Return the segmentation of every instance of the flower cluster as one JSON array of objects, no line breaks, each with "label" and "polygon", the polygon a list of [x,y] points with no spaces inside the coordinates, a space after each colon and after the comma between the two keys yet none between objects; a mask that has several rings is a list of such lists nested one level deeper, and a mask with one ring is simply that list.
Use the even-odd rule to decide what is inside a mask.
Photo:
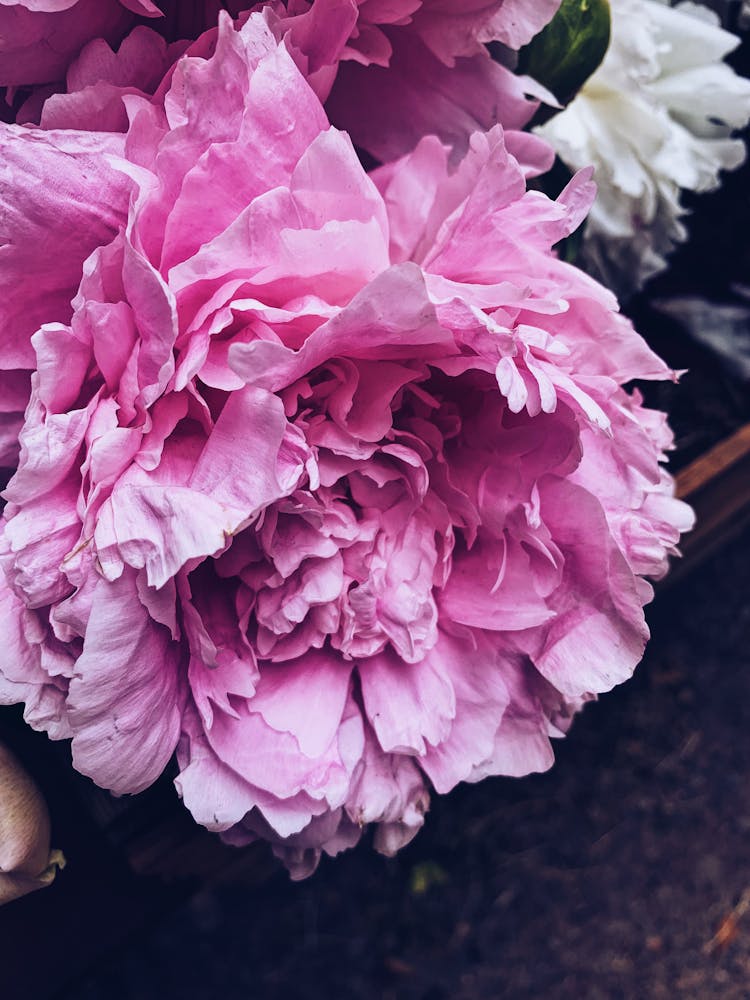
[{"label": "flower cluster", "polygon": [[665,0],[612,0],[612,41],[605,60],[566,110],[538,129],[573,171],[593,163],[600,192],[587,222],[584,248],[587,268],[625,298],[640,288],[646,280],[666,267],[666,257],[676,244],[686,239],[681,191],[705,192],[719,186],[721,170],[736,169],[745,159],[745,144],[731,134],[750,121],[750,82],[721,61],[738,45],[739,39],[719,26],[717,16],[703,5],[685,1],[673,7]]},{"label": "flower cluster", "polygon": [[[197,820],[234,843],[267,838],[297,876],[310,872],[320,856],[350,845],[373,823],[377,848],[391,853],[411,838],[423,822],[429,794],[492,774],[520,775],[551,766],[550,738],[562,734],[580,704],[631,675],[648,638],[642,608],[690,516],[659,463],[671,439],[663,419],[623,385],[672,375],[620,314],[610,292],[556,256],[553,247],[579,226],[594,196],[589,171],[576,176],[556,202],[526,187],[527,162],[540,141],[495,128],[473,134],[463,156],[428,134],[404,157],[366,174],[347,135],[333,127],[267,9],[235,21],[224,14],[208,49],[200,43],[177,60],[152,95],[128,93],[124,129],[107,133],[6,127],[1,136],[12,187],[0,193],[19,238],[0,261],[21,290],[1,319],[22,367],[33,370],[16,471],[7,490],[0,553],[6,586],[0,591],[0,702],[26,702],[26,721],[56,738],[71,738],[74,766],[116,793],[138,792],[156,779],[177,751],[179,792]],[[31,245],[57,247],[32,264]]]}]

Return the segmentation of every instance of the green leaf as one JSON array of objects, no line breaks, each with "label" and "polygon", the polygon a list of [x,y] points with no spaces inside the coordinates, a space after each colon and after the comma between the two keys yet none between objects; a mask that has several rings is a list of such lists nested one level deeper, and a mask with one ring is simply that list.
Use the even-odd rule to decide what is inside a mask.
[{"label": "green leaf", "polygon": [[568,104],[602,62],[609,46],[611,26],[611,14],[608,0],[562,0],[561,6],[553,19],[519,54],[518,72],[531,76],[552,92],[562,105]]}]

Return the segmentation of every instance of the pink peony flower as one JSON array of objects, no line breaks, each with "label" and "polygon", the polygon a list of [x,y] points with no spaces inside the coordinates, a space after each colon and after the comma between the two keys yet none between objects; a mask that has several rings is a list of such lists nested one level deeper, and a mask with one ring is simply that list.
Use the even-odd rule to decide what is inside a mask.
[{"label": "pink peony flower", "polygon": [[[60,0],[52,13],[13,5],[0,19],[19,18],[18,28],[7,31],[0,53],[0,86],[65,81],[65,86],[37,88],[21,108],[17,121],[60,127],[115,130],[126,127],[121,98],[136,91],[153,95],[166,71],[184,51],[184,45],[165,47],[162,36],[169,41],[196,39],[208,30],[214,38],[218,11],[224,7],[244,21],[251,10],[264,12],[277,38],[284,41],[300,69],[323,102],[330,97],[329,116],[352,134],[357,143],[381,161],[410,151],[423,134],[434,133],[464,152],[471,132],[500,123],[513,130],[525,126],[546,92],[531,80],[518,77],[491,59],[483,43],[497,40],[515,50],[528,41],[552,18],[560,0],[418,0],[265,0],[252,6],[245,0],[158,0],[96,0],[96,17],[92,17],[86,0]],[[140,26],[116,54],[109,46],[119,44],[136,21],[135,12],[146,16],[159,34]]]},{"label": "pink peony flower", "polygon": [[[260,13],[238,29],[224,16],[213,53],[180,58],[162,96],[126,98],[130,127],[106,158],[105,182],[79,149],[64,161],[71,178],[107,204],[112,223],[94,223],[78,206],[72,254],[82,272],[71,315],[45,322],[31,338],[35,367],[17,471],[6,492],[0,559],[7,586],[0,590],[0,702],[25,701],[27,721],[56,738],[71,737],[74,766],[116,794],[138,792],[155,780],[177,750],[179,792],[196,820],[235,843],[267,838],[297,876],[310,872],[320,856],[350,846],[373,823],[377,849],[393,853],[420,829],[431,786],[439,792],[490,774],[521,775],[551,766],[551,744],[583,702],[629,677],[648,637],[641,607],[652,593],[643,575],[659,576],[690,516],[659,465],[670,432],[623,384],[671,374],[634,332],[607,290],[557,258],[551,248],[579,224],[594,194],[587,174],[579,175],[556,203],[531,190],[499,127],[476,136],[455,170],[438,138],[425,138],[407,158],[366,176],[346,135],[330,127],[322,106]],[[23,163],[56,157],[62,134],[10,128],[18,184],[35,208],[25,214],[54,234],[59,191],[29,181]]]}]

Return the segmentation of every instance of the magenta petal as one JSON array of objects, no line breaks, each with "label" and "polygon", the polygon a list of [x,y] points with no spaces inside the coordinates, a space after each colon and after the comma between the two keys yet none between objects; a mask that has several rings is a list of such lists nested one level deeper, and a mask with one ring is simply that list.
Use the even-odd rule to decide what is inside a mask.
[{"label": "magenta petal", "polygon": [[503,661],[507,654],[495,648],[480,632],[470,639],[461,641],[443,635],[433,654],[445,675],[450,677],[456,700],[456,713],[449,735],[436,746],[428,748],[420,764],[438,792],[447,792],[459,782],[470,778],[474,770],[492,756],[496,734],[502,723],[502,719],[510,701],[510,694],[504,679]]},{"label": "magenta petal", "polygon": [[95,37],[120,38],[132,20],[118,0],[23,0],[9,4],[5,0],[0,7],[0,86],[27,86],[33,84],[53,82],[64,78],[67,67],[86,42]]},{"label": "magenta petal", "polygon": [[33,368],[34,356],[30,336],[45,322],[68,322],[72,313],[71,303],[78,286],[84,261],[95,248],[110,240],[126,217],[129,181],[112,167],[108,158],[122,153],[123,137],[79,132],[45,132],[0,125],[0,153],[3,165],[0,175],[0,206],[3,212],[0,233],[0,328],[3,334],[0,349],[0,365],[4,368]]},{"label": "magenta petal", "polygon": [[539,103],[526,97],[521,80],[498,63],[480,46],[472,56],[458,58],[453,66],[448,66],[434,55],[419,38],[399,35],[393,33],[394,53],[388,68],[363,67],[351,62],[342,66],[327,106],[333,122],[350,132],[355,142],[381,161],[386,162],[411,151],[423,136],[433,134],[454,148],[457,155],[465,152],[470,136],[476,131],[486,131],[499,121],[508,129],[521,129],[533,115]]},{"label": "magenta petal", "polygon": [[414,665],[403,663],[390,652],[362,661],[358,671],[361,683],[365,710],[383,751],[390,752],[426,754],[426,743],[436,746],[443,742],[450,730],[456,711],[456,702],[450,676],[443,671],[443,664],[439,653],[434,651],[421,662]]},{"label": "magenta petal", "polygon": [[167,630],[152,621],[138,599],[134,573],[127,573],[113,583],[101,579],[93,594],[90,625],[87,630],[82,654],[77,660],[68,700],[69,719],[73,733],[73,758],[75,767],[102,786],[120,794],[137,792],[149,786],[161,774],[175,749],[179,736],[183,695],[177,667],[179,654]]},{"label": "magenta petal", "polygon": [[549,606],[543,593],[539,593],[533,575],[533,568],[528,552],[518,545],[482,539],[473,549],[454,558],[453,571],[443,593],[440,609],[453,620],[472,627],[506,631],[520,630],[544,624],[555,617],[555,611]]},{"label": "magenta petal", "polygon": [[311,758],[321,757],[334,740],[342,716],[350,682],[350,669],[337,658],[321,652],[308,654],[303,660],[286,666],[278,665],[264,672],[252,703],[252,711],[260,713],[266,723],[279,732],[287,732],[294,736],[302,753]]},{"label": "magenta petal", "polygon": [[603,509],[596,498],[571,483],[546,483],[543,495],[546,521],[554,526],[555,536],[565,557],[564,586],[557,601],[557,618],[549,630],[542,654],[535,661],[541,673],[562,693],[574,698],[588,692],[603,693],[629,677],[642,656],[648,636],[637,580],[611,535]]}]

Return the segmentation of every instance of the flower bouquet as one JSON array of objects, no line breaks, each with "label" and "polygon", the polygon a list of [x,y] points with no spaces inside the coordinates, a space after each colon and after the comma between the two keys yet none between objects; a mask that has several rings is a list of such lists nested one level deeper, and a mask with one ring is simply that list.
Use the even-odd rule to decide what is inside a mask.
[{"label": "flower bouquet", "polygon": [[[296,0],[262,3],[49,0],[0,6],[0,75],[11,120],[0,129],[0,377],[2,465],[9,471],[0,539],[0,705],[23,704],[27,724],[71,745],[73,767],[116,795],[138,793],[175,765],[175,789],[196,821],[234,845],[267,840],[295,878],[357,841],[370,826],[376,849],[393,854],[422,827],[430,796],[491,775],[520,776],[552,766],[552,746],[584,703],[630,677],[649,637],[642,610],[692,519],[663,464],[672,439],[664,415],[647,407],[633,382],[675,378],[622,314],[612,291],[569,261],[566,249],[591,210],[593,241],[609,217],[586,165],[554,196],[545,186],[557,149],[595,150],[562,132],[586,94],[533,132],[541,104],[555,108],[550,82],[519,73],[519,54],[557,13],[556,0]],[[726,125],[709,124],[701,108],[691,155],[710,148],[723,166],[737,161],[739,147],[727,131],[750,115],[744,80]],[[622,225],[615,236],[647,262]]]}]

